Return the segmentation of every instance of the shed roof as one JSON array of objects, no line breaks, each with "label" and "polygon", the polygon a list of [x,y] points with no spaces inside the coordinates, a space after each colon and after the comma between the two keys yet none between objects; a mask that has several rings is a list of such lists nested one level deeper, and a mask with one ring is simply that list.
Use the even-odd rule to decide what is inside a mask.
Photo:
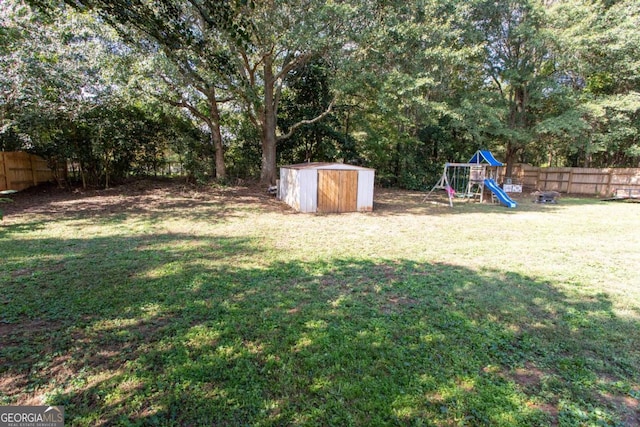
[{"label": "shed roof", "polygon": [[294,169],[298,170],[309,169],[327,169],[356,170],[366,170],[373,171],[374,169],[353,165],[341,163],[319,162],[311,162],[307,163],[303,163],[288,165],[284,165],[280,168]]}]

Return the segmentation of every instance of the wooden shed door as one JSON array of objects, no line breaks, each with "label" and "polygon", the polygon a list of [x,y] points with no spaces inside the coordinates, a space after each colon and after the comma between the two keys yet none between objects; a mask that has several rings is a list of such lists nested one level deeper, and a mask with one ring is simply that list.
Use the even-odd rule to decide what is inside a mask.
[{"label": "wooden shed door", "polygon": [[353,212],[357,211],[358,173],[358,171],[348,170],[318,170],[318,212],[332,213],[343,212]]}]

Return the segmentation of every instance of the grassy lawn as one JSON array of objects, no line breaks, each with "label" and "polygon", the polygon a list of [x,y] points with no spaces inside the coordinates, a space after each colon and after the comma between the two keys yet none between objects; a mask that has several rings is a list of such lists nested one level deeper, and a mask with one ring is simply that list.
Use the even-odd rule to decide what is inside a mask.
[{"label": "grassy lawn", "polygon": [[632,426],[640,424],[640,205],[565,198],[557,205],[536,205],[524,197],[516,210],[493,205],[459,204],[452,209],[422,202],[420,193],[379,190],[372,214],[297,215],[262,192],[244,188],[194,190],[175,183],[140,183],[110,190],[83,193],[34,192],[13,195],[0,228],[0,405],[29,404],[65,405],[67,425],[178,425],[285,425],[578,426],[605,425]]}]

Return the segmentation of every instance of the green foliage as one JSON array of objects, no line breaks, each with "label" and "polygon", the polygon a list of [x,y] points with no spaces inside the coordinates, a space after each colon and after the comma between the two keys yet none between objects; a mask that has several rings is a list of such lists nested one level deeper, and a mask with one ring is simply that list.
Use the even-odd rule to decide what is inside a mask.
[{"label": "green foliage", "polygon": [[615,89],[615,81],[612,75],[608,73],[604,72],[600,72],[593,75],[589,77],[585,90],[596,95],[603,95],[610,94],[614,93]]},{"label": "green foliage", "polygon": [[127,177],[130,173],[149,174],[157,174],[164,163],[164,154],[167,149],[167,144],[162,117],[153,118],[146,116],[143,111],[135,107],[108,109],[97,107],[81,118],[79,122],[79,132],[85,137],[83,142],[92,150],[86,154],[90,157],[82,162],[90,174],[90,181],[94,183],[101,183],[108,186],[110,182],[121,180]]},{"label": "green foliage", "polygon": [[574,129],[570,138],[562,138],[556,146],[558,152],[566,158],[569,165],[602,167],[611,166],[638,166],[638,135],[640,131],[640,123],[638,113],[638,93],[640,86],[638,75],[640,64],[637,60],[639,43],[638,32],[630,29],[636,27],[640,12],[640,6],[634,1],[621,1],[606,5],[596,2],[576,2],[560,3],[553,8],[554,29],[558,42],[558,66],[570,71],[574,78],[574,104],[564,116],[571,119],[569,126]]},{"label": "green foliage", "polygon": [[108,186],[133,174],[155,175],[161,172],[172,149],[181,151],[187,171],[193,175],[212,176],[212,147],[189,120],[167,112],[159,103],[150,100],[148,94],[140,92],[142,77],[124,73],[123,69],[143,71],[141,67],[132,68],[134,51],[128,48],[110,31],[90,16],[68,10],[64,17],[54,14],[48,17],[31,10],[19,1],[12,0],[3,21],[8,30],[1,35],[11,43],[0,58],[5,74],[0,74],[0,84],[9,102],[0,105],[0,117],[3,121],[0,131],[0,150],[27,150],[42,155],[53,163],[69,160],[76,175],[83,185],[97,185]]},{"label": "green foliage", "polygon": [[[309,120],[320,115],[329,108],[333,96],[330,90],[331,81],[329,76],[332,71],[326,61],[319,57],[292,71],[288,76],[285,82],[286,86],[280,105],[278,119],[278,126],[286,134],[292,126],[304,120]],[[298,163],[309,161],[334,161],[338,160],[348,163],[356,161],[355,144],[352,137],[346,134],[340,128],[337,114],[330,114],[318,122],[301,126],[292,136],[280,142],[278,153],[279,164]]]},{"label": "green foliage", "polygon": [[[380,183],[418,189],[430,185],[445,161],[464,161],[478,148],[489,148],[503,161],[576,166],[637,166],[639,162],[640,33],[636,30],[640,12],[639,2],[628,0],[612,2],[511,0],[506,2],[441,0],[433,2],[369,1],[191,2],[172,0],[155,4],[142,0],[68,0],[74,9],[62,8],[59,2],[29,0],[44,8],[32,10],[21,0],[5,0],[0,18],[0,150],[28,149],[48,156],[51,160],[70,159],[82,166],[85,180],[105,185],[108,177],[118,179],[132,173],[148,174],[160,169],[172,146],[194,179],[203,180],[222,175],[274,179],[276,165],[311,160],[339,160],[377,168]],[[181,109],[184,116],[175,120],[157,100]],[[197,122],[206,132],[192,129]]]},{"label": "green foliage", "polygon": [[250,178],[255,179],[260,176],[261,164],[261,157],[260,136],[256,127],[243,116],[238,114],[236,115],[228,115],[224,125],[233,135],[233,139],[230,143],[227,149],[225,158],[228,165],[228,173],[230,178]]},{"label": "green foliage", "polygon": [[165,142],[167,149],[167,159],[180,168],[180,173],[185,173],[188,179],[200,183],[204,183],[215,177],[215,150],[208,141],[209,137],[202,129],[194,125],[192,121],[182,115],[175,114],[176,110],[169,110],[159,117],[157,123],[160,127],[161,135]]}]

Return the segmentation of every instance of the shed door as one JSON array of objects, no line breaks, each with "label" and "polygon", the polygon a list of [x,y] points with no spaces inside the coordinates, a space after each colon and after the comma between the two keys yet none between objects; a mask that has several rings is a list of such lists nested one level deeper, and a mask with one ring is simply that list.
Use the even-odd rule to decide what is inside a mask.
[{"label": "shed door", "polygon": [[332,213],[343,212],[353,212],[357,211],[358,176],[358,171],[348,170],[318,170],[318,212]]}]

